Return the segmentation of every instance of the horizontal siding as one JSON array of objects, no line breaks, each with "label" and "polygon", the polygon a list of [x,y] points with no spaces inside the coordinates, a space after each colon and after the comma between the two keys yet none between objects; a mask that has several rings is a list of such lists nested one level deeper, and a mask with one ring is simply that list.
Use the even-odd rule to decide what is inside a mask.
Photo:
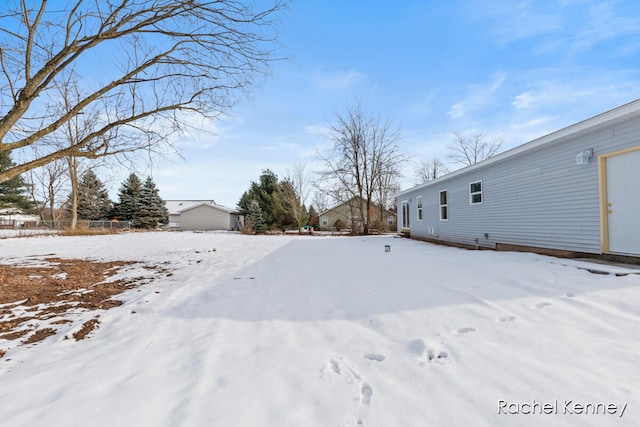
[{"label": "horizontal siding", "polygon": [[230,224],[231,215],[227,212],[221,210],[207,205],[203,205],[185,211],[180,213],[180,219],[181,229],[186,230],[227,230],[231,229]]},{"label": "horizontal siding", "polygon": [[[480,246],[493,247],[498,243],[595,253],[600,253],[600,217],[597,156],[640,145],[640,119],[635,119],[595,132],[557,143],[551,143],[489,165],[435,183],[406,193],[397,202],[408,200],[410,204],[410,227],[412,236],[436,239],[475,245],[475,238]],[[483,193],[483,204],[469,205],[469,184],[482,179]],[[448,190],[449,221],[439,221],[439,191]],[[576,165],[576,156],[581,150],[594,148],[594,158],[586,165]],[[416,199],[420,194],[423,198],[423,221],[417,221]],[[400,217],[397,224],[403,224]]]}]

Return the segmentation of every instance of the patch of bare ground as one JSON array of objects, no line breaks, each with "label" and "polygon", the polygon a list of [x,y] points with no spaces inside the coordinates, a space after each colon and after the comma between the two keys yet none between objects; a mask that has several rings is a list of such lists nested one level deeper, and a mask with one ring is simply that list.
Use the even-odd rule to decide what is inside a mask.
[{"label": "patch of bare ground", "polygon": [[[33,344],[55,334],[65,325],[69,330],[69,323],[73,323],[79,311],[105,310],[119,306],[122,302],[114,297],[129,289],[147,283],[159,275],[170,275],[167,269],[163,267],[132,262],[101,262],[77,259],[45,258],[46,266],[10,265],[0,264],[0,343],[4,340],[22,340],[21,344]],[[141,267],[150,274],[128,279],[106,280],[128,266]],[[75,340],[85,339],[99,324],[98,315],[92,319],[83,323],[79,330],[71,334]],[[1,350],[0,357],[4,356],[8,350]]]},{"label": "patch of bare ground", "polygon": [[99,321],[97,317],[96,317],[88,321],[83,324],[81,329],[73,334],[74,339],[77,341],[84,339],[90,333],[99,326]]}]

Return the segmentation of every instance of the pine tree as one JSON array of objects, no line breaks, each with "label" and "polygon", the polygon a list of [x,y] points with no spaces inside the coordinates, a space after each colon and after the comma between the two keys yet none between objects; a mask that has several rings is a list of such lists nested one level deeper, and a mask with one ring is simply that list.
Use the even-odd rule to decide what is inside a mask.
[{"label": "pine tree", "polygon": [[113,212],[117,219],[123,221],[131,221],[134,227],[140,227],[140,222],[137,216],[141,207],[141,200],[142,184],[139,178],[135,173],[131,173],[127,180],[122,183],[118,194],[119,202],[115,204]]},{"label": "pine tree", "polygon": [[[21,176],[17,176],[0,184],[0,208],[9,208],[21,213],[31,213],[35,212],[35,203],[26,197],[25,193],[27,192],[28,185]],[[16,165],[11,159],[9,152],[4,151],[0,153],[0,173]]]},{"label": "pine tree", "polygon": [[89,168],[81,177],[78,187],[78,203],[77,210],[78,218],[88,220],[106,220],[109,216],[111,208],[111,202],[107,191],[104,185],[93,171]]},{"label": "pine tree", "polygon": [[148,176],[141,190],[141,205],[137,215],[140,222],[140,226],[146,228],[154,228],[160,224],[168,224],[168,212],[164,200],[159,196],[159,192],[152,178]]},{"label": "pine tree", "polygon": [[246,215],[249,213],[251,205],[254,201],[258,203],[261,209],[264,220],[268,228],[277,228],[282,226],[285,219],[285,211],[279,196],[280,186],[277,175],[268,169],[262,172],[259,183],[252,182],[249,190],[243,194],[238,205],[242,214]]},{"label": "pine tree", "polygon": [[264,233],[267,229],[267,225],[264,219],[262,209],[257,201],[253,200],[249,205],[248,210],[245,221],[245,225],[252,228],[254,232],[259,234]]}]

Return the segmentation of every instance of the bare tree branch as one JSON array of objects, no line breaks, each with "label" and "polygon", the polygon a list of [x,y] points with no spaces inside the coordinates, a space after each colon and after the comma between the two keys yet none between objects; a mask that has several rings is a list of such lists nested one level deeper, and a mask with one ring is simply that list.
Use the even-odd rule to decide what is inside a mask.
[{"label": "bare tree branch", "polygon": [[443,162],[435,155],[431,160],[425,160],[420,163],[416,168],[414,172],[415,179],[417,185],[428,182],[448,173],[449,171]]},{"label": "bare tree branch", "polygon": [[462,134],[455,133],[456,141],[448,146],[450,152],[448,158],[458,163],[466,165],[471,165],[491,157],[498,153],[504,140],[501,136],[488,141],[485,135],[481,134],[476,135],[470,138],[465,138]]},{"label": "bare tree branch", "polygon": [[[124,153],[166,144],[168,136],[183,129],[185,111],[214,118],[229,111],[239,93],[246,93],[269,69],[269,63],[275,59],[276,15],[286,7],[287,0],[272,0],[270,5],[262,8],[255,3],[238,0],[75,0],[63,10],[44,1],[34,8],[25,0],[21,0],[14,9],[10,1],[0,7],[0,152],[18,150],[26,160],[0,174],[0,183],[28,170],[66,156],[95,157]],[[61,150],[50,143],[77,114],[96,108],[102,111],[94,133]],[[71,74],[76,74],[84,96],[68,109],[54,113],[46,108],[61,96],[55,89]],[[102,76],[98,81],[92,74],[98,67]]]}]

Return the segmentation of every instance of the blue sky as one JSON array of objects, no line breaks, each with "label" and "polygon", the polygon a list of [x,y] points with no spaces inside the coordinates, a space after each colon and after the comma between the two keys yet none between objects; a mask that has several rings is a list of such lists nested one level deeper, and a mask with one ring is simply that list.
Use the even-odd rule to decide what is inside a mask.
[{"label": "blue sky", "polygon": [[[251,95],[241,100],[228,118],[200,124],[205,132],[176,139],[184,159],[156,161],[152,169],[139,172],[144,175],[151,172],[164,199],[210,199],[233,208],[242,194],[268,167],[282,178],[295,162],[306,162],[308,170],[317,167],[316,152],[327,146],[327,125],[358,99],[367,113],[391,119],[402,131],[401,148],[417,162],[437,156],[446,161],[447,146],[454,141],[454,132],[469,136],[480,133],[505,138],[504,149],[511,148],[640,97],[640,1],[614,1],[564,0],[552,1],[491,1],[487,0],[375,1],[294,0],[280,22],[282,52],[292,59],[274,63],[272,73]],[[402,188],[413,185],[415,164],[406,164]]]}]

